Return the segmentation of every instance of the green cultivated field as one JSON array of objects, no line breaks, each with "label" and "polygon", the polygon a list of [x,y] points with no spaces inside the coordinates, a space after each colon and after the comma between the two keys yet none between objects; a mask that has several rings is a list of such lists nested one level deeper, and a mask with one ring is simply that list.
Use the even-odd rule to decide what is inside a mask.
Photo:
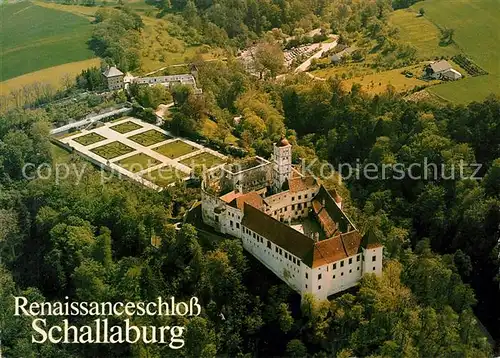
[{"label": "green cultivated field", "polygon": [[95,57],[92,51],[88,48],[87,43],[91,35],[92,27],[90,20],[70,13],[46,8],[35,5],[30,2],[18,2],[18,3],[0,5],[1,32],[0,43],[0,82],[15,77],[38,70],[72,62],[88,59]]},{"label": "green cultivated field", "polygon": [[191,168],[198,167],[202,168],[203,167],[207,168],[207,169],[223,163],[222,159],[212,154],[207,152],[203,152],[192,157],[182,160],[181,163]]},{"label": "green cultivated field", "polygon": [[119,133],[123,134],[142,128],[142,126],[135,123],[131,121],[129,121],[116,125],[111,126],[110,129],[111,129]]},{"label": "green cultivated field", "polygon": [[139,153],[123,159],[115,163],[116,164],[134,173],[141,171],[153,166],[160,164],[161,162],[143,153]]},{"label": "green cultivated field", "polygon": [[199,150],[199,149],[188,144],[180,140],[176,140],[178,141],[171,142],[154,149],[153,150],[171,159],[177,158],[192,152]]},{"label": "green cultivated field", "polygon": [[[419,2],[411,7],[414,15],[422,6],[425,11],[424,19],[414,17],[406,10],[397,10],[391,17],[391,22],[400,28],[400,41],[408,42],[417,48],[417,53],[422,57],[447,56],[455,55],[455,51],[463,53],[489,74],[485,76],[471,77],[466,74],[466,78],[458,81],[443,84],[429,88],[429,91],[443,98],[456,103],[467,103],[474,100],[481,101],[492,92],[500,95],[500,31],[498,31],[498,20],[500,16],[500,8],[498,0],[427,0],[423,2]],[[444,47],[439,46],[439,32],[438,27],[454,29],[454,40],[456,45],[452,45]],[[435,24],[437,32],[429,27],[430,22]],[[420,28],[415,24],[420,23]]]},{"label": "green cultivated field", "polygon": [[166,166],[155,170],[150,172],[143,175],[143,178],[154,183],[159,186],[164,187],[177,181],[178,180],[183,179],[188,176],[181,172],[170,166]]},{"label": "green cultivated field", "polygon": [[134,149],[120,142],[116,141],[111,143],[91,149],[91,153],[92,152],[105,159],[109,160],[134,151]]},{"label": "green cultivated field", "polygon": [[172,137],[153,129],[142,133],[137,134],[127,138],[143,146],[147,147],[152,145],[172,138]]},{"label": "green cultivated field", "polygon": [[106,138],[96,133],[91,133],[72,139],[76,142],[82,145],[87,146],[101,141],[106,139]]}]

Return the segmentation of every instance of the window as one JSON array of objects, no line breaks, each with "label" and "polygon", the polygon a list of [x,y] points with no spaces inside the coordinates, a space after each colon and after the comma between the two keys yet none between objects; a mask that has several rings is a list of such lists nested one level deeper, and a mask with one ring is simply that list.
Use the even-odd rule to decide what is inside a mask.
[{"label": "window", "polygon": [[238,223],[236,223],[236,228],[239,229],[240,228],[240,224]]},{"label": "window", "polygon": [[351,270],[350,268],[349,273],[352,273],[352,269]]},{"label": "window", "polygon": [[357,262],[361,261],[360,260],[360,255],[358,255],[357,258]]},{"label": "window", "polygon": [[307,199],[308,198],[308,194],[305,194],[304,198]]},{"label": "window", "polygon": [[286,251],[285,254],[285,258],[288,259],[288,255]]},{"label": "window", "polygon": [[307,283],[305,286],[306,290],[308,287]]},{"label": "window", "polygon": [[299,195],[298,198],[298,200],[301,200],[301,195]]},{"label": "window", "polygon": [[372,262],[375,262],[376,260],[376,256],[373,256],[372,258]]},{"label": "window", "polygon": [[283,252],[281,248],[279,250],[279,254],[282,255],[283,255]]},{"label": "window", "polygon": [[335,279],[335,277],[337,276],[333,275],[333,279]]},{"label": "window", "polygon": [[292,210],[295,210],[295,204],[292,204]]},{"label": "window", "polygon": [[344,272],[341,272],[341,276],[345,275],[344,274]]},{"label": "window", "polygon": [[230,226],[233,227],[233,222],[234,221],[230,220]]},{"label": "window", "polygon": [[375,267],[373,267],[373,271],[375,271]]},{"label": "window", "polygon": [[340,264],[341,267],[344,267],[344,261],[341,261]]},{"label": "window", "polygon": [[305,276],[307,280],[308,278],[308,273],[306,271]]},{"label": "window", "polygon": [[270,250],[271,248],[271,243],[268,239],[267,244],[267,246]]},{"label": "window", "polygon": [[361,270],[360,269],[360,267],[357,267],[357,271]]},{"label": "window", "polygon": [[321,280],[322,276],[322,274],[318,274],[318,280]]},{"label": "window", "polygon": [[295,197],[292,197],[292,201],[296,200],[295,199]]},{"label": "window", "polygon": [[352,258],[349,258],[349,264],[352,264]]},{"label": "window", "polygon": [[277,246],[276,247],[275,245],[275,250],[278,254],[279,250]]},{"label": "window", "polygon": [[336,268],[336,263],[334,263],[332,269],[335,270]]},{"label": "window", "polygon": [[319,285],[318,288],[318,290],[321,290],[321,285]]}]

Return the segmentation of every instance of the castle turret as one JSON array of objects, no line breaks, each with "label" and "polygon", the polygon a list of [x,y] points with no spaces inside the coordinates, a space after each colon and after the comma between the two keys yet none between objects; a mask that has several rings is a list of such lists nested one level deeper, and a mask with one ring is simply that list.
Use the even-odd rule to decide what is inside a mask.
[{"label": "castle turret", "polygon": [[286,180],[290,178],[291,170],[291,159],[292,153],[291,151],[292,147],[286,138],[282,137],[278,142],[274,144],[273,151],[273,187],[276,192],[280,191],[282,187]]}]

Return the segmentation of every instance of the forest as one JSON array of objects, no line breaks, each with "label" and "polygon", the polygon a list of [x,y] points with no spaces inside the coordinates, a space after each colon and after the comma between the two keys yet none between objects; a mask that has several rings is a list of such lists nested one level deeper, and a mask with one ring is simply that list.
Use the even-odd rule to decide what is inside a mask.
[{"label": "forest", "polygon": [[[199,188],[178,184],[159,193],[113,177],[103,182],[100,172],[75,155],[53,146],[48,139],[49,124],[57,121],[51,107],[31,110],[18,108],[0,115],[0,310],[3,353],[7,356],[38,357],[207,357],[224,356],[349,357],[353,356],[392,357],[491,357],[493,348],[478,323],[478,318],[498,340],[499,333],[498,249],[497,244],[500,219],[500,101],[495,97],[465,106],[408,102],[390,88],[382,95],[369,97],[356,85],[346,92],[335,79],[318,83],[301,74],[279,82],[271,80],[255,81],[237,61],[197,63],[203,95],[199,97],[180,85],[171,92],[176,108],[165,127],[187,136],[199,136],[208,115],[220,130],[209,140],[223,148],[229,145],[227,139],[233,135],[248,153],[269,157],[273,144],[284,132],[294,146],[294,162],[318,160],[312,169],[317,175],[321,163],[402,164],[422,163],[426,159],[438,165],[428,178],[414,179],[325,179],[325,186],[337,188],[346,202],[346,210],[362,232],[370,231],[385,244],[384,276],[365,276],[358,287],[321,302],[307,296],[303,300],[242,250],[241,242],[230,238],[211,239],[187,223],[178,231],[172,226],[199,198]],[[186,325],[186,344],[179,352],[162,345],[75,345],[31,344],[31,322],[24,317],[13,316],[13,296],[23,295],[32,301],[61,301],[66,295],[77,301],[148,301],[160,296],[186,300],[197,295],[204,310],[197,318],[133,317],[135,325]],[[25,164],[67,163],[85,171],[79,180],[76,171],[60,182],[41,177],[28,181],[22,171]],[[458,163],[480,163],[482,180],[455,178],[447,170]],[[137,99],[149,104],[166,95],[155,88],[137,91]],[[79,77],[79,86],[93,86],[92,73],[86,72]],[[72,317],[75,325],[89,324],[90,317]],[[243,115],[239,124],[231,121],[235,114]],[[153,239],[161,242],[159,249],[151,245]]]}]

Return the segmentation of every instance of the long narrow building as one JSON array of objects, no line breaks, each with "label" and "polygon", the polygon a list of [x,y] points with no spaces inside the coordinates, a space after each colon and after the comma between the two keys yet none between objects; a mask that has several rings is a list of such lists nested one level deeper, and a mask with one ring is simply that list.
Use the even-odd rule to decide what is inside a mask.
[{"label": "long narrow building", "polygon": [[284,137],[275,146],[271,162],[259,157],[253,158],[242,163],[219,167],[207,173],[202,184],[202,214],[204,222],[222,233],[229,234],[242,240],[243,247],[270,270],[300,294],[311,293],[319,299],[325,299],[329,296],[356,285],[365,273],[373,273],[380,275],[382,271],[383,246],[369,233],[363,237],[342,210],[342,198],[335,192],[330,192],[323,187],[315,177],[302,174],[293,167],[291,161],[291,145]]}]

